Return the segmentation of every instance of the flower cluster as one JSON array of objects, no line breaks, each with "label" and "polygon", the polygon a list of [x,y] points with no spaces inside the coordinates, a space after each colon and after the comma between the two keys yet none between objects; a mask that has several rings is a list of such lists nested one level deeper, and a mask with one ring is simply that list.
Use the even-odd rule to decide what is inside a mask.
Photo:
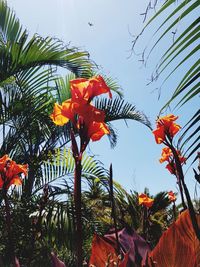
[{"label": "flower cluster", "polygon": [[168,194],[168,198],[170,202],[175,202],[176,200],[176,196],[173,191],[169,191]]},{"label": "flower cluster", "polygon": [[152,207],[152,206],[154,202],[154,201],[153,199],[148,197],[146,194],[142,193],[141,194],[140,193],[138,197],[139,203],[139,205],[142,205],[148,208]]},{"label": "flower cluster", "polygon": [[[162,149],[162,155],[160,159],[159,158],[160,163],[167,162],[166,168],[168,169],[170,173],[176,175],[176,165],[174,155],[170,147],[172,146],[172,142],[173,137],[177,134],[181,127],[177,124],[175,122],[178,118],[179,117],[172,114],[170,114],[163,117],[158,118],[156,122],[156,127],[157,127],[153,132],[157,144],[165,143],[167,146]],[[180,151],[176,150],[177,155],[181,164],[183,164],[186,162],[186,158],[182,156]]]},{"label": "flower cluster", "polygon": [[[169,163],[166,166],[166,167],[169,171],[172,174],[176,175],[176,164],[174,158],[174,156],[171,149],[168,147],[164,147],[162,150],[161,158],[159,160],[160,163],[162,163],[166,161],[167,162]],[[178,150],[176,150],[176,152],[178,156],[180,163],[182,164],[186,163],[186,158],[182,156],[180,151]]]},{"label": "flower cluster", "polygon": [[18,164],[14,161],[11,160],[8,155],[4,155],[1,159],[0,157],[0,188],[4,188],[3,187],[7,189],[12,185],[21,185],[22,183],[21,177],[19,176],[23,173],[26,177],[28,169],[28,165],[27,164],[25,165]]},{"label": "flower cluster", "polygon": [[108,128],[104,121],[105,119],[105,115],[104,111],[98,109],[91,104],[91,101],[94,97],[104,93],[108,93],[110,97],[112,97],[111,92],[109,88],[101,76],[97,76],[90,79],[86,79],[82,78],[76,79],[70,81],[71,98],[63,102],[62,105],[55,104],[53,112],[50,117],[56,125],[62,126],[71,121],[73,125],[76,129],[88,142],[89,140],[96,141],[100,139],[103,135],[111,133]]},{"label": "flower cluster", "polygon": [[163,143],[166,139],[167,137],[172,139],[180,129],[181,128],[180,125],[177,124],[173,121],[176,121],[178,118],[178,116],[175,116],[171,114],[168,115],[163,117],[158,118],[156,122],[156,127],[157,127],[153,132],[153,133],[155,137],[156,143],[159,144]]}]

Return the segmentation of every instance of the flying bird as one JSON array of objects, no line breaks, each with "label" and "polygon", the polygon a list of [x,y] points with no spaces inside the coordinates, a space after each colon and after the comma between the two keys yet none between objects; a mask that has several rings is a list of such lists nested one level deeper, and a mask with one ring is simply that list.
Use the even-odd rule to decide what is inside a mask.
[{"label": "flying bird", "polygon": [[93,26],[93,23],[89,22],[88,23],[89,26]]}]

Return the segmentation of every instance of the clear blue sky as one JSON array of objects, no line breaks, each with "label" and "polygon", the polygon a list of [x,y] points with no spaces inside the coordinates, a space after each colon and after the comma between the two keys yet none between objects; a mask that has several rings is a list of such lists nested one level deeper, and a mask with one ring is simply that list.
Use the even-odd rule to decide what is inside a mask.
[{"label": "clear blue sky", "polygon": [[[156,84],[146,86],[149,78],[162,51],[168,46],[171,41],[170,38],[166,41],[153,53],[148,65],[145,69],[138,60],[140,59],[133,54],[129,59],[132,42],[131,34],[135,34],[139,33],[143,26],[141,13],[145,10],[148,0],[81,0],[36,0],[32,1],[22,0],[8,0],[8,5],[14,9],[23,26],[27,28],[30,34],[37,33],[44,37],[49,36],[55,37],[89,52],[92,60],[102,67],[102,72],[116,79],[123,89],[125,99],[130,102],[136,105],[137,109],[143,111],[150,119],[153,125],[155,119],[158,114],[160,109],[170,94],[177,83],[177,77],[173,77],[167,85],[167,90],[163,90],[160,100],[158,102],[158,94],[155,88],[158,87],[161,80]],[[108,167],[112,162],[114,171],[114,178],[119,182],[128,190],[135,190],[142,192],[144,187],[148,187],[152,194],[162,190],[173,190],[177,192],[176,182],[174,177],[169,174],[163,165],[158,162],[160,156],[162,145],[156,145],[153,137],[149,129],[138,123],[133,121],[129,121],[127,129],[125,122],[117,122],[113,124],[118,130],[119,137],[117,146],[113,151],[110,147],[107,138],[97,143],[90,144],[90,150]],[[137,46],[137,50],[141,52],[144,47],[148,44],[152,31],[146,31]],[[187,183],[191,190],[194,186],[195,182],[191,171],[187,177]],[[184,113],[184,120],[180,118],[180,124],[190,115],[191,107],[186,107],[187,112]],[[94,26],[89,26],[87,22],[91,22]],[[179,111],[175,114],[179,115]]]}]

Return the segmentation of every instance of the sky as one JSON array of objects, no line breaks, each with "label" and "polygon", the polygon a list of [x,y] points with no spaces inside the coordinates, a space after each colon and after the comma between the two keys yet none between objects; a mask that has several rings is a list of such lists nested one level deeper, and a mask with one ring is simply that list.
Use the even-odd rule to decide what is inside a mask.
[{"label": "sky", "polygon": [[[21,23],[28,31],[30,35],[37,33],[44,37],[49,36],[59,38],[65,43],[89,52],[91,58],[99,67],[100,72],[105,74],[115,79],[119,84],[123,90],[125,100],[135,105],[138,109],[146,114],[154,126],[154,122],[161,108],[170,95],[178,81],[177,76],[171,78],[161,93],[160,99],[158,101],[158,90],[156,90],[160,85],[162,80],[147,86],[147,84],[162,52],[169,46],[172,40],[169,38],[162,43],[162,46],[157,47],[153,53],[146,67],[144,67],[140,61],[140,57],[131,52],[133,36],[138,34],[144,25],[143,18],[140,14],[144,12],[149,1],[147,0],[85,0],[36,0],[32,1],[22,0],[8,0],[8,5],[14,10]],[[97,159],[101,160],[107,169],[112,162],[115,180],[128,190],[135,190],[141,193],[146,186],[152,194],[165,190],[171,190],[178,192],[175,178],[158,161],[161,153],[162,145],[157,145],[151,132],[146,126],[134,121],[128,121],[128,128],[124,121],[112,123],[117,130],[118,136],[118,142],[115,148],[111,150],[107,137],[102,138],[99,142],[91,143],[89,147],[90,153],[97,155]],[[141,53],[146,45],[150,45],[151,36],[157,25],[153,23],[150,30],[144,32],[136,47],[136,52]],[[186,181],[192,193],[195,185],[192,172],[190,170],[186,176]],[[184,114],[184,119],[189,118],[193,108],[185,106],[187,112],[177,111],[176,115]],[[180,116],[179,124],[183,123],[183,119]],[[88,25],[92,22],[92,26]]]}]

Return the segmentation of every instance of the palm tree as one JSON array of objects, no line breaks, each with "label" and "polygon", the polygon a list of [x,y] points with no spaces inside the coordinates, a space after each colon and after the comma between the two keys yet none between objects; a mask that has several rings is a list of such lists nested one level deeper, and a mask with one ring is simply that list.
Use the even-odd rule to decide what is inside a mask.
[{"label": "palm tree", "polygon": [[[70,97],[69,86],[69,80],[78,76],[88,76],[93,75],[92,66],[87,57],[87,53],[64,47],[60,41],[49,38],[44,39],[38,36],[28,37],[27,30],[23,31],[18,19],[15,16],[14,12],[10,10],[4,1],[0,1],[0,10],[2,15],[0,21],[0,28],[1,32],[0,39],[0,55],[1,59],[0,74],[0,98],[1,104],[0,121],[3,134],[3,143],[0,150],[1,154],[8,153],[22,162],[27,162],[29,165],[29,176],[25,183],[24,194],[30,197],[35,181],[41,179],[42,170],[41,169],[42,162],[46,159],[49,152],[60,146],[64,146],[70,140],[69,131],[69,125],[61,128],[56,128],[51,122],[49,118],[53,105],[55,101],[61,101]],[[106,120],[107,122],[118,119],[130,119],[137,120],[149,126],[149,122],[145,115],[135,110],[134,106],[125,102],[120,98],[121,94],[118,86],[110,77],[105,80],[120,97],[109,101],[101,99],[96,102],[97,107],[104,109],[107,115]],[[66,76],[66,79],[55,77],[56,69],[52,66],[59,66],[64,67],[73,72]],[[112,145],[116,143],[116,135],[111,128],[112,134],[110,137]]]},{"label": "palm tree", "polygon": [[[18,232],[22,235],[19,240],[26,239],[23,245],[22,251],[34,251],[35,243],[39,243],[40,249],[44,249],[45,256],[53,239],[58,241],[57,246],[65,228],[65,234],[69,237],[68,244],[65,239],[60,246],[67,246],[70,254],[73,243],[73,202],[70,196],[72,187],[71,176],[74,170],[74,164],[71,154],[64,149],[65,145],[70,141],[70,125],[58,128],[54,126],[49,117],[55,102],[61,102],[70,97],[69,88],[69,80],[78,77],[89,77],[94,74],[93,67],[88,58],[88,53],[79,51],[75,48],[65,47],[62,42],[49,37],[45,38],[35,35],[30,37],[20,24],[14,13],[7,5],[5,1],[0,0],[0,103],[0,126],[3,133],[3,138],[0,150],[1,155],[8,154],[18,162],[29,163],[29,173],[23,185],[22,192],[12,190],[9,197],[13,205],[13,216],[21,226]],[[98,99],[94,105],[106,111],[106,120],[111,130],[110,140],[112,145],[116,145],[116,135],[110,122],[119,119],[129,119],[138,121],[150,127],[148,119],[132,105],[124,101],[118,85],[110,77],[105,77],[106,82],[117,95],[112,100]],[[96,162],[86,156],[83,162],[83,176],[89,181],[97,178],[103,180],[106,175],[105,170]],[[56,66],[65,68],[68,73],[65,78],[58,78]],[[50,192],[49,201],[43,203],[43,198],[42,190],[48,186]],[[17,224],[13,224],[13,230],[17,239]],[[44,235],[40,243],[38,240],[38,236]],[[87,205],[82,207],[89,213]],[[36,211],[36,224],[33,215]],[[65,177],[65,183],[59,183]],[[29,260],[33,261],[34,253]],[[16,254],[20,254],[20,246]],[[29,234],[25,234],[29,228]],[[6,225],[1,225],[2,229]],[[65,201],[62,200],[65,195]],[[87,221],[87,215],[84,220]]]},{"label": "palm tree", "polygon": [[[156,13],[149,20],[146,24],[141,33],[134,41],[133,48],[137,42],[139,36],[143,34],[145,30],[149,28],[153,22],[160,20],[159,25],[154,32],[153,37],[153,45],[145,49],[143,56],[148,60],[151,54],[162,42],[166,38],[173,36],[171,45],[165,50],[164,50],[156,68],[153,80],[163,77],[161,87],[163,86],[166,81],[170,79],[172,80],[176,74],[179,80],[177,86],[173,88],[173,93],[160,111],[160,113],[173,104],[174,109],[180,108],[184,108],[186,103],[194,104],[198,99],[200,91],[200,85],[199,81],[200,73],[200,68],[199,51],[200,47],[199,43],[200,19],[198,15],[198,11],[200,4],[199,0],[182,0],[178,1],[174,0],[167,0],[158,9]],[[193,160],[197,160],[197,155],[196,153],[200,146],[199,139],[199,129],[200,111],[198,106],[194,113],[184,126],[178,144],[180,149],[184,149],[187,158],[193,156]],[[150,0],[147,10],[155,7]],[[155,5],[157,5],[159,1],[154,1]]]}]

